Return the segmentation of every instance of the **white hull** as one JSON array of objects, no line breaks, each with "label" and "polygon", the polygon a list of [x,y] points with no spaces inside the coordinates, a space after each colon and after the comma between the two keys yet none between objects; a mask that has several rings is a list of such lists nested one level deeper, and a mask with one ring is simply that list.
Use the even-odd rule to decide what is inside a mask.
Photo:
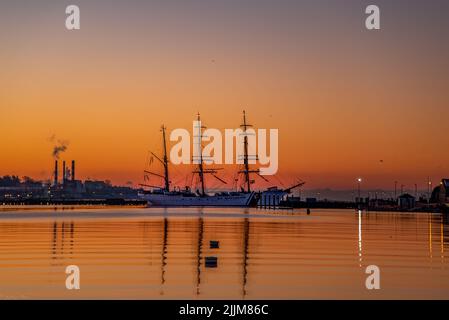
[{"label": "white hull", "polygon": [[245,207],[250,206],[256,193],[252,192],[250,193],[241,193],[233,195],[218,195],[199,197],[201,196],[188,196],[181,194],[166,194],[150,193],[141,195],[141,198],[147,200],[150,206],[171,207],[182,207],[186,206],[199,207]]}]

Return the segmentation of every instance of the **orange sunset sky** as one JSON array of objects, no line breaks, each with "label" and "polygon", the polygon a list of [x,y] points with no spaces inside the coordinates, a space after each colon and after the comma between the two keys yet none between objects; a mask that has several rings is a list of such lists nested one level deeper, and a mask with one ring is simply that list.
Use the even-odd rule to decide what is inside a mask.
[{"label": "orange sunset sky", "polygon": [[[0,4],[0,174],[28,175],[38,179],[50,179],[53,168],[51,135],[69,141],[69,147],[60,160],[76,160],[78,178],[110,179],[115,184],[141,183],[148,150],[161,148],[159,126],[163,123],[169,128],[191,128],[195,115],[199,110],[206,126],[221,129],[240,126],[242,109],[247,110],[249,121],[257,128],[279,128],[279,178],[289,185],[295,176],[307,181],[307,187],[353,188],[357,177],[364,177],[364,186],[371,188],[392,188],[395,180],[410,187],[415,183],[424,189],[428,175],[436,182],[449,174],[449,20],[444,14],[449,8],[447,1],[376,1],[382,10],[381,31],[369,31],[364,28],[364,8],[370,3],[363,1],[296,1],[41,1],[12,1]],[[65,30],[65,7],[73,2],[81,8],[81,31]]]}]

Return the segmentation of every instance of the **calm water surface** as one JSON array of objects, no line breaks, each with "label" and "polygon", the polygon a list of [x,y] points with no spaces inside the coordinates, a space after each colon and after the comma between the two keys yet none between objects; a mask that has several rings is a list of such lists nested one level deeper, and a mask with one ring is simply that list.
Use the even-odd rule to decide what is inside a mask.
[{"label": "calm water surface", "polygon": [[[383,213],[359,213],[352,210],[313,210],[309,217],[303,210],[281,211],[250,209],[164,209],[123,208],[55,210],[47,208],[18,208],[13,211],[6,209],[0,210],[0,299],[36,298],[40,299],[61,298],[68,299],[91,298],[159,299],[174,298],[210,299],[214,298],[253,299],[267,298],[274,299],[371,299],[388,298],[413,299],[449,299],[449,259],[448,252],[449,222],[439,214]],[[381,269],[381,290],[368,291],[365,286],[365,267],[375,264]],[[81,271],[81,290],[67,290],[65,268],[69,265],[77,265]],[[205,258],[211,256],[217,257],[217,268],[205,267]],[[210,240],[219,241],[219,249],[210,248]]]}]

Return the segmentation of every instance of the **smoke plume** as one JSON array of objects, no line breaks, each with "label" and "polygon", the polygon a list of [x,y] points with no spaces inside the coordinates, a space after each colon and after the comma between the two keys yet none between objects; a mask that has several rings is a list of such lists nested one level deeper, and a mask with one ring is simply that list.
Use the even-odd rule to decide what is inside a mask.
[{"label": "smoke plume", "polygon": [[53,148],[52,155],[55,159],[59,159],[60,154],[66,151],[68,147],[69,143],[68,141],[64,140],[57,139],[55,135],[53,134],[48,140],[51,142],[55,142],[56,140],[56,143]]}]

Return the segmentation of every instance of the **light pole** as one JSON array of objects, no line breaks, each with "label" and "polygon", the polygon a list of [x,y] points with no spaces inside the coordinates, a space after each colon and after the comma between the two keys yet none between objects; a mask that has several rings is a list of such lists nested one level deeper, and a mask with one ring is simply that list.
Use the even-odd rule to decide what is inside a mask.
[{"label": "light pole", "polygon": [[360,204],[361,200],[360,202],[361,194],[361,187],[360,189],[361,185],[360,187],[362,180],[362,178],[358,178],[357,180],[358,184],[358,201]]}]

